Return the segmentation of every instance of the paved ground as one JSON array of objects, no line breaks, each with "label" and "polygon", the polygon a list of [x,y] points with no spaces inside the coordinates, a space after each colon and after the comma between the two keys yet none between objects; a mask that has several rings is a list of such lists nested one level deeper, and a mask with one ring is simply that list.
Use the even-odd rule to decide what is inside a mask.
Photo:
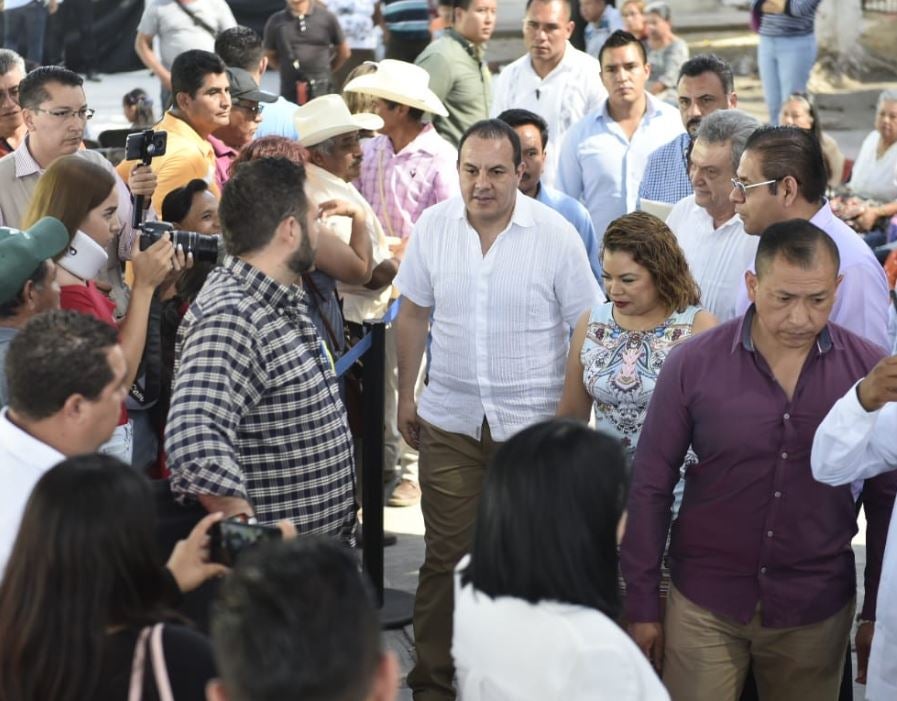
[{"label": "paved ground", "polygon": [[[742,26],[740,13],[727,11],[705,16],[695,16],[690,20],[695,29],[688,36],[694,52],[713,50],[725,55],[740,73],[736,81],[740,107],[766,120],[759,80],[749,72],[754,68],[755,38],[742,31],[723,31],[719,27]],[[847,90],[833,90],[822,84],[817,96],[825,127],[836,139],[849,158],[855,158],[862,140],[871,128],[875,100],[883,84],[870,84]],[[418,568],[423,558],[423,523],[419,508],[392,509],[386,508],[386,529],[400,534],[399,543],[385,552],[387,586],[410,592],[416,589]],[[127,123],[121,111],[121,96],[134,87],[144,87],[152,97],[158,96],[158,82],[144,70],[130,73],[103,76],[100,83],[86,83],[86,90],[91,107],[97,108],[97,115],[90,124],[90,133],[95,135],[104,129],[126,127]],[[409,628],[387,634],[388,645],[400,655],[403,674],[409,670],[413,662],[413,637]],[[523,49],[521,40],[512,37],[496,39],[490,47],[489,59],[505,64],[520,55]],[[860,532],[853,543],[857,558],[857,582],[861,593],[863,584],[862,571],[865,561],[865,526],[862,522]],[[269,72],[262,81],[267,89],[277,92],[277,75]],[[411,699],[410,691],[404,686],[400,698],[404,701]],[[861,686],[855,686],[855,699],[865,698]]]}]

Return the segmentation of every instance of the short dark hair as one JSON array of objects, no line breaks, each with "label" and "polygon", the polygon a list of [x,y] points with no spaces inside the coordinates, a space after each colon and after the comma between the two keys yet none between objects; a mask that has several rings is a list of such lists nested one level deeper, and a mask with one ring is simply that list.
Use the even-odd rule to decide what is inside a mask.
[{"label": "short dark hair", "polygon": [[216,53],[224,62],[227,66],[240,68],[251,72],[257,70],[264,52],[261,36],[251,28],[239,25],[227,29],[219,33],[215,40],[214,48]]},{"label": "short dark hair", "polygon": [[210,188],[207,182],[198,178],[190,181],[185,185],[169,192],[163,200],[161,208],[162,219],[167,222],[179,223],[187,216],[192,206],[195,195],[206,191]]},{"label": "short dark hair", "polygon": [[6,371],[8,382],[9,406],[15,412],[33,420],[44,419],[58,412],[72,395],[79,394],[94,401],[114,378],[107,356],[108,350],[118,343],[117,330],[112,326],[90,315],[67,310],[53,310],[33,317],[11,341],[6,360]]},{"label": "short dark hair", "polygon": [[686,76],[693,78],[708,72],[713,73],[718,77],[725,93],[728,94],[734,91],[734,76],[731,66],[716,54],[709,53],[694,56],[681,65],[677,82]]},{"label": "short dark hair", "polygon": [[556,419],[536,424],[516,434],[499,448],[485,476],[474,532],[470,563],[462,575],[462,581],[491,597],[512,596],[533,603],[550,600],[594,608],[615,619],[620,609],[617,581],[617,526],[625,508],[627,491],[626,462],[620,442],[573,419]]},{"label": "short dark hair", "polygon": [[602,64],[603,54],[607,49],[620,48],[632,44],[637,46],[642,57],[643,63],[647,64],[647,53],[644,44],[632,34],[624,30],[615,30],[608,38],[601,47],[598,54],[599,64]]},{"label": "short dark hair", "polygon": [[541,137],[543,150],[547,147],[549,135],[548,124],[542,117],[531,111],[520,108],[514,108],[503,111],[497,118],[513,128],[526,125],[532,125],[538,129]]},{"label": "short dark hair", "polygon": [[182,52],[174,60],[171,67],[171,76],[172,94],[175,98],[176,105],[176,95],[180,93],[187,93],[193,98],[201,88],[206,76],[210,74],[223,74],[226,70],[226,66],[220,57],[213,53],[196,49]]},{"label": "short dark hair", "polygon": [[4,302],[0,303],[0,319],[8,319],[17,315],[21,310],[25,303],[24,289],[28,281],[32,282],[34,286],[41,287],[46,280],[50,267],[45,261],[41,261],[34,271],[23,284],[22,287],[14,297]]},{"label": "short dark hair", "polygon": [[467,139],[472,136],[488,140],[500,140],[504,138],[509,140],[512,148],[514,168],[518,167],[522,161],[522,150],[519,135],[505,122],[494,118],[479,121],[470,126],[463,134],[458,146],[459,164],[463,146]]},{"label": "short dark hair", "polygon": [[149,482],[145,477],[113,457],[95,454],[69,458],[45,473],[36,484],[28,500],[0,589],[0,699],[96,699],[110,627],[138,628],[164,619],[172,615],[165,603],[170,591],[156,541],[154,504]]},{"label": "short dark hair", "polygon": [[[565,6],[568,11],[568,17],[572,16],[572,8],[570,0],[527,0],[525,7],[526,12],[534,2],[550,3],[551,2],[558,2]],[[615,0],[609,0],[608,5],[614,6]]]},{"label": "short dark hair", "polygon": [[271,240],[278,225],[289,216],[294,216],[305,230],[308,204],[304,189],[305,181],[305,168],[285,158],[273,158],[261,158],[243,163],[234,169],[220,200],[219,213],[226,250],[233,256],[263,249]]},{"label": "short dark hair", "polygon": [[804,219],[792,219],[771,224],[761,234],[755,258],[756,276],[762,277],[776,258],[781,257],[791,264],[806,270],[815,267],[820,261],[820,252],[825,252],[833,263],[836,275],[840,268],[840,255],[836,244],[826,232],[814,224]]},{"label": "short dark hair", "polygon": [[[423,110],[405,105],[408,109],[408,115],[413,121],[420,122],[424,114]],[[384,98],[380,98],[383,103],[392,111],[401,103],[390,100]]]},{"label": "short dark hair", "polygon": [[59,66],[52,65],[38,67],[26,75],[20,83],[19,88],[19,103],[21,107],[33,110],[51,97],[45,86],[49,83],[57,83],[70,87],[83,87],[83,78],[75,72]]},{"label": "short dark hair", "polygon": [[777,180],[770,188],[774,188],[781,179],[789,175],[797,181],[800,194],[806,201],[815,203],[823,198],[827,185],[826,169],[820,144],[812,132],[791,126],[766,126],[758,129],[751,135],[745,146],[745,150],[757,154],[761,162],[761,168],[764,179]]},{"label": "short dark hair", "polygon": [[266,543],[245,554],[223,585],[212,611],[211,632],[214,654],[223,683],[233,701],[279,701],[290,698],[324,701],[360,701],[368,694],[382,655],[379,624],[371,596],[351,554],[332,541],[312,536],[286,541]]}]

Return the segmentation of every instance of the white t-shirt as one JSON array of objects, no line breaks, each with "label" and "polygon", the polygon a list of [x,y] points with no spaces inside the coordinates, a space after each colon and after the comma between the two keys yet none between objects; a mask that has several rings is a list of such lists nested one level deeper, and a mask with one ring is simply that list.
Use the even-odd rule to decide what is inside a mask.
[{"label": "white t-shirt", "polygon": [[[147,4],[137,29],[139,33],[159,38],[161,63],[169,70],[175,57],[186,50],[197,49],[214,52],[215,36],[201,27],[178,5],[177,0],[150,0]],[[183,4],[187,10],[219,33],[224,30],[236,26],[236,21],[227,3],[223,0],[192,0]]]},{"label": "white t-shirt", "polygon": [[[545,601],[534,604],[512,597],[491,598],[468,585],[461,588],[460,575],[456,573],[452,654],[457,671],[459,698],[463,701],[668,701],[669,695],[640,650],[619,626],[600,611],[576,605]],[[458,568],[466,565],[466,557]]]}]

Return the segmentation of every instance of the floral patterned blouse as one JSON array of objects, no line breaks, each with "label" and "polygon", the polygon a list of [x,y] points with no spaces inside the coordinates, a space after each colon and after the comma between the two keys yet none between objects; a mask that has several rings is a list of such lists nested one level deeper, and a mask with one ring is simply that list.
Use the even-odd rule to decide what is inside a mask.
[{"label": "floral patterned blouse", "polygon": [[700,307],[691,305],[682,312],[676,312],[654,329],[643,331],[631,331],[621,328],[613,319],[613,303],[603,303],[592,308],[581,354],[584,386],[593,399],[596,429],[609,433],[622,441],[627,459],[631,464],[648,405],[664,360],[674,346],[692,335],[693,324]]}]

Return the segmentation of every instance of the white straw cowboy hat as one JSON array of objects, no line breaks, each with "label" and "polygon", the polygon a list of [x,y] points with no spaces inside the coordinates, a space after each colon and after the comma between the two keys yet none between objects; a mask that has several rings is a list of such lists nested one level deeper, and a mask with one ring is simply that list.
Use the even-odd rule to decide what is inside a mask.
[{"label": "white straw cowboy hat", "polygon": [[444,117],[448,116],[448,111],[438,97],[428,87],[429,75],[425,69],[412,63],[390,59],[384,59],[378,63],[376,72],[356,77],[345,86],[344,91],[364,93]]},{"label": "white straw cowboy hat", "polygon": [[294,113],[294,123],[299,135],[299,143],[304,146],[313,146],[333,137],[360,130],[375,131],[383,127],[383,121],[377,114],[367,113],[351,114],[346,104],[339,94],[329,94],[314,99],[299,107]]}]

